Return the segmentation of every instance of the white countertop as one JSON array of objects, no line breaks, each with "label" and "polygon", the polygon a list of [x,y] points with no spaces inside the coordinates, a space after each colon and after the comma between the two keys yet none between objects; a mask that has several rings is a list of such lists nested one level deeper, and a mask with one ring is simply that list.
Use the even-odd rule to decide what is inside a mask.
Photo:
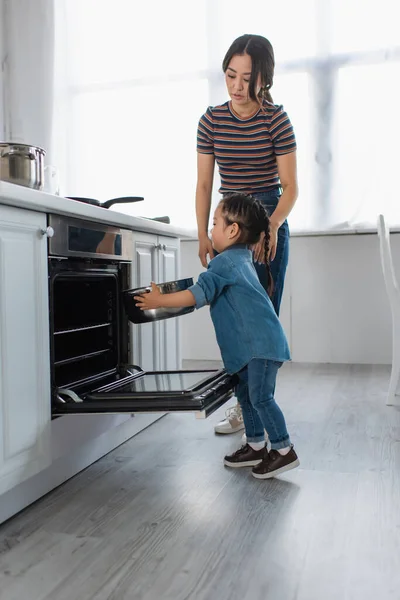
[{"label": "white countertop", "polygon": [[47,213],[71,216],[118,226],[132,230],[186,239],[192,239],[197,237],[196,232],[190,230],[140,217],[131,216],[109,209],[99,207],[38,191],[25,187],[0,181],[0,204],[11,206],[28,210]]},{"label": "white countertop", "polygon": [[[141,217],[130,216],[112,209],[105,209],[32,189],[0,181],[0,204],[7,205],[34,211],[71,216],[123,227],[132,230],[180,238],[184,240],[197,240],[197,234],[196,230],[166,224]],[[329,229],[319,230],[301,230],[291,229],[291,237],[302,237],[377,234],[377,228],[364,224],[341,223]],[[400,226],[390,227],[392,233],[400,233]]]}]

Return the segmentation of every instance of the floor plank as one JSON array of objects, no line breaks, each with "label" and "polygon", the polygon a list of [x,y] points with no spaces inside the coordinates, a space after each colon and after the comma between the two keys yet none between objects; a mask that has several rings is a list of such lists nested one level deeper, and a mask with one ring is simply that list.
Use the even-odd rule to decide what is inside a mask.
[{"label": "floor plank", "polygon": [[214,436],[212,426],[223,414],[223,409],[206,421],[198,421],[191,415],[168,415],[29,508],[0,527],[0,600],[119,600],[241,600],[245,599],[298,600],[398,600],[400,587],[400,409],[384,406],[389,374],[388,367],[344,365],[287,365],[281,370],[277,394],[301,460],[301,468],[269,482],[256,481],[247,470],[229,470],[222,466],[222,456],[239,445],[241,436]]}]

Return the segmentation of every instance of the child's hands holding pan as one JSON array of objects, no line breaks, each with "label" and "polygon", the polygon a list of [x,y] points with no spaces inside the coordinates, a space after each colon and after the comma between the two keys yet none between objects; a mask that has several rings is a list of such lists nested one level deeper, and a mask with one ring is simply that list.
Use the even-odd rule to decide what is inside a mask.
[{"label": "child's hands holding pan", "polygon": [[140,308],[140,310],[148,310],[157,308],[161,307],[161,299],[162,295],[157,286],[153,281],[151,284],[151,291],[139,296],[134,296],[134,298],[137,302],[136,301],[136,306]]}]

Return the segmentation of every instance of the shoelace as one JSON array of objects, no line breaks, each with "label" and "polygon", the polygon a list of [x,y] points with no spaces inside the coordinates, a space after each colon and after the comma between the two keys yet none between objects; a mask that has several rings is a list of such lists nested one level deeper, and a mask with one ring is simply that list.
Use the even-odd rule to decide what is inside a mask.
[{"label": "shoelace", "polygon": [[234,453],[235,456],[239,456],[245,452],[247,451],[248,444],[245,444]]},{"label": "shoelace", "polygon": [[227,409],[225,413],[227,419],[233,418],[235,417],[239,419],[242,417],[242,413],[241,409],[239,405],[237,405]]}]

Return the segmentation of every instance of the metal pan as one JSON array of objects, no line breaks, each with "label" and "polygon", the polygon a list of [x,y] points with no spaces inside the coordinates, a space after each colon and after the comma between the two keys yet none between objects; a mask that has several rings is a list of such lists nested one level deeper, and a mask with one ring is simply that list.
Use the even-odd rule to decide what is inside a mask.
[{"label": "metal pan", "polygon": [[[123,291],[123,297],[124,307],[129,320],[133,323],[138,324],[156,321],[188,314],[194,311],[194,307],[174,308],[160,308],[142,311],[136,306],[136,302],[134,296],[146,294],[151,291],[151,288],[142,287],[142,288],[131,289]],[[186,290],[193,285],[193,278],[187,278],[159,284],[157,285],[163,295],[164,294]]]},{"label": "metal pan", "polygon": [[142,197],[124,197],[114,198],[106,201],[102,203],[96,199],[80,197],[66,197],[69,199],[82,202],[93,205],[108,209],[114,204],[131,203],[142,201],[145,199]]}]

